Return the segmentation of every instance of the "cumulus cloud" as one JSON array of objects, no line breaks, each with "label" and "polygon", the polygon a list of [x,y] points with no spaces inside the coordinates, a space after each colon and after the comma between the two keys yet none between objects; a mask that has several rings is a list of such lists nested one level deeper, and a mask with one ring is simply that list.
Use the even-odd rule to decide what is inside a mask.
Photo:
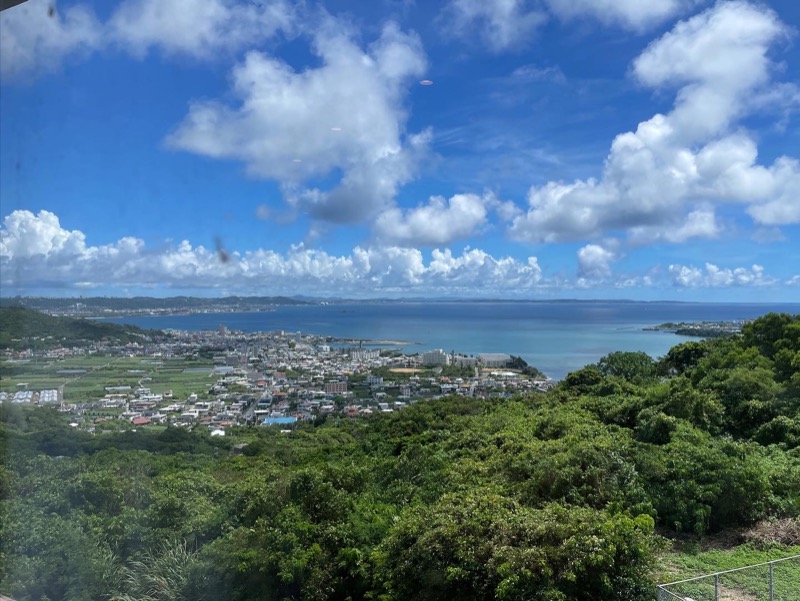
[{"label": "cumulus cloud", "polygon": [[291,36],[297,29],[296,7],[285,0],[273,0],[269,2],[237,2],[233,0],[126,0],[113,13],[107,22],[101,23],[85,4],[75,4],[62,12],[50,10],[55,6],[51,0],[30,0],[0,13],[0,74],[5,76],[56,70],[67,57],[83,57],[98,49],[113,46],[140,58],[153,49],[158,49],[168,55],[188,56],[197,59],[212,59],[223,53],[233,53],[245,48],[259,45],[280,31]]},{"label": "cumulus cloud", "polygon": [[546,22],[551,13],[565,21],[585,17],[595,19],[603,23],[641,32],[685,12],[708,0],[546,0],[545,5],[527,0],[451,0],[443,12],[443,19],[448,32],[464,38],[478,34],[491,51],[498,52],[525,46],[535,35],[536,30]]},{"label": "cumulus cloud", "polygon": [[675,106],[669,118],[677,134],[690,143],[693,137],[701,139],[724,130],[732,120],[743,112],[749,99],[749,93],[768,81],[772,65],[766,55],[769,48],[774,42],[788,35],[788,31],[773,12],[744,2],[734,1],[719,4],[711,9],[676,25],[674,29],[652,43],[634,62],[633,69],[638,81],[652,87],[679,87]]},{"label": "cumulus cloud", "polygon": [[456,240],[467,238],[487,222],[487,207],[496,201],[492,195],[479,196],[474,194],[457,194],[446,200],[440,196],[431,197],[428,204],[413,209],[403,210],[394,207],[382,213],[376,220],[374,229],[377,239],[384,243],[412,246],[423,246],[446,245]]},{"label": "cumulus cloud", "polygon": [[675,265],[670,265],[668,269],[674,285],[681,287],[695,288],[702,287],[710,287],[714,288],[736,286],[761,286],[773,284],[777,281],[766,275],[762,266],[756,264],[751,267],[721,268],[711,263],[706,263],[704,269],[693,266]]},{"label": "cumulus cloud", "polygon": [[466,37],[478,32],[484,42],[492,50],[496,52],[522,46],[531,40],[536,31],[547,19],[546,13],[533,7],[527,0],[452,0],[444,10],[443,17],[449,32],[460,37]]},{"label": "cumulus cloud", "polygon": [[612,143],[601,178],[550,183],[530,189],[527,212],[516,217],[510,227],[511,238],[531,242],[579,240],[617,231],[627,231],[635,241],[645,234],[654,240],[681,242],[693,237],[713,237],[720,233],[713,216],[713,205],[724,202],[746,203],[747,211],[758,224],[777,225],[800,222],[800,163],[792,157],[779,157],[770,167],[757,164],[757,145],[747,133],[737,128],[737,120],[754,108],[751,100],[769,90],[773,67],[766,55],[772,44],[786,35],[786,29],[771,10],[736,1],[720,4],[680,24],[652,44],[634,61],[633,74],[642,84],[656,88],[678,87],[673,111],[657,115],[638,125],[636,131],[618,135]]},{"label": "cumulus cloud", "polygon": [[479,249],[465,249],[460,256],[453,256],[450,250],[434,249],[428,269],[428,277],[431,283],[442,289],[450,287],[466,291],[485,290],[530,290],[542,281],[542,270],[536,257],[529,257],[525,263],[510,257],[497,259]]},{"label": "cumulus cloud", "polygon": [[[284,62],[254,50],[232,72],[233,93],[240,101],[235,107],[218,101],[193,101],[186,117],[166,141],[172,147],[212,157],[242,160],[250,174],[279,181],[289,203],[319,219],[336,222],[353,222],[368,217],[391,203],[400,185],[410,180],[429,145],[430,132],[406,134],[403,98],[409,83],[423,74],[427,62],[418,36],[400,31],[396,25],[387,24],[378,40],[363,51],[337,23],[331,21],[316,34],[313,46],[323,65],[298,72]],[[337,177],[338,183],[330,189],[308,188],[303,184],[311,178]]]},{"label": "cumulus cloud", "polygon": [[266,249],[230,253],[223,263],[217,251],[185,241],[152,249],[139,238],[125,237],[106,245],[91,245],[82,231],[64,228],[55,214],[43,210],[37,214],[19,209],[6,216],[0,227],[0,285],[6,291],[28,294],[43,290],[134,289],[214,290],[250,294],[288,294],[372,296],[379,295],[519,296],[545,290],[612,286],[616,287],[670,285],[680,288],[718,288],[799,284],[798,275],[781,282],[766,274],[761,265],[728,268],[706,263],[704,267],[674,264],[666,270],[653,269],[644,274],[622,274],[613,272],[610,265],[619,258],[612,241],[583,246],[578,252],[579,272],[576,281],[546,278],[537,258],[496,257],[483,250],[467,247],[457,254],[448,248],[434,248],[428,258],[418,249],[393,245],[358,247],[346,254],[336,255],[299,244],[282,253]]},{"label": "cumulus cloud", "polygon": [[713,208],[707,207],[692,211],[682,219],[677,219],[671,222],[656,225],[636,226],[629,229],[629,243],[636,245],[645,245],[659,242],[682,243],[692,238],[700,238],[711,239],[719,237],[721,229],[716,220],[716,216]]},{"label": "cumulus cloud", "polygon": [[188,241],[155,250],[147,249],[142,240],[128,237],[109,245],[91,246],[82,232],[62,227],[57,216],[47,211],[36,213],[18,209],[6,217],[0,229],[0,284],[7,290],[65,289],[103,287],[199,289],[219,289],[257,293],[267,289],[273,293],[329,295],[333,294],[372,295],[379,293],[474,295],[476,291],[518,293],[532,290],[542,284],[542,271],[535,256],[522,261],[511,257],[496,258],[479,249],[466,249],[458,256],[447,249],[435,249],[427,262],[420,250],[395,246],[355,247],[349,255],[337,256],[301,245],[292,246],[285,254],[261,249],[242,253],[232,252],[227,262],[222,262],[215,250],[193,245]]},{"label": "cumulus cloud", "polygon": [[157,48],[168,54],[177,54],[200,58],[210,58],[221,52],[237,51],[249,46],[259,44],[279,31],[291,32],[294,27],[294,15],[292,7],[284,0],[274,0],[267,2],[237,2],[233,0],[126,0],[113,14],[108,24],[109,34],[114,41],[136,56],[143,56],[152,48]]},{"label": "cumulus cloud", "polygon": [[562,19],[571,19],[581,17],[591,17],[608,24],[614,24],[637,31],[641,31],[663,22],[672,17],[679,15],[704,2],[705,0],[556,0],[547,0],[550,9]]},{"label": "cumulus cloud", "polygon": [[0,13],[0,76],[17,76],[25,73],[56,70],[66,58],[85,56],[103,45],[103,35],[102,26],[90,9],[81,5],[70,7],[62,13],[54,9],[51,0],[31,0]]},{"label": "cumulus cloud", "polygon": [[616,259],[615,253],[598,244],[589,244],[579,249],[578,253],[579,277],[586,279],[601,279],[609,277],[611,273],[610,263]]}]

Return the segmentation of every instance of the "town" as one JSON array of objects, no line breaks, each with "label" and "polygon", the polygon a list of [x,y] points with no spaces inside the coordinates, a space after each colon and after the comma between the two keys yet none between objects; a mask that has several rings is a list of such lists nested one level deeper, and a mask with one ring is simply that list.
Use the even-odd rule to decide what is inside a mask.
[{"label": "town", "polygon": [[295,332],[247,333],[221,327],[215,331],[196,332],[168,331],[164,340],[117,344],[107,341],[90,343],[87,347],[6,350],[3,363],[11,377],[3,377],[0,401],[53,407],[67,415],[72,426],[92,432],[157,427],[207,428],[212,436],[223,436],[233,426],[254,425],[275,426],[290,432],[299,422],[330,417],[356,418],[401,410],[413,402],[451,395],[474,397],[500,397],[550,389],[555,383],[517,357],[499,353],[469,355],[437,349],[411,354],[385,346],[392,341],[347,341]]}]

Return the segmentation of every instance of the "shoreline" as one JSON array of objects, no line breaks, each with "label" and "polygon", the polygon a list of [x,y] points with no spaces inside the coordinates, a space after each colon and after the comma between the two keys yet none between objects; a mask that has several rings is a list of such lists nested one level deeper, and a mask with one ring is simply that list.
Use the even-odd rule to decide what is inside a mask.
[{"label": "shoreline", "polygon": [[331,338],[330,342],[337,344],[347,344],[367,346],[416,346],[424,344],[416,341],[398,340],[372,339],[340,338]]}]

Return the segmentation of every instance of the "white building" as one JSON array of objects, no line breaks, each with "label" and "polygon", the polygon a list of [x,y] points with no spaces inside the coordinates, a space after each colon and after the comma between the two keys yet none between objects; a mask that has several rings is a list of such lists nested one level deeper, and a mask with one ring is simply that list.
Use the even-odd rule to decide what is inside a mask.
[{"label": "white building", "polygon": [[384,381],[383,377],[374,375],[369,375],[366,380],[367,385],[372,388],[384,388]]},{"label": "white building", "polygon": [[441,349],[436,349],[423,353],[421,356],[422,365],[430,365],[445,366],[450,365],[450,356]]},{"label": "white building", "polygon": [[367,361],[376,359],[380,357],[380,350],[376,349],[353,348],[349,350],[350,358],[354,361]]}]

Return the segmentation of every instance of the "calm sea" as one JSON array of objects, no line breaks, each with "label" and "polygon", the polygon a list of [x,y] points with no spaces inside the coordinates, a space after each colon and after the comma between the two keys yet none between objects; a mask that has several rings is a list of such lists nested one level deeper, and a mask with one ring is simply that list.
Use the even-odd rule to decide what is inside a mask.
[{"label": "calm sea", "polygon": [[613,351],[643,351],[656,358],[665,354],[670,347],[688,339],[669,333],[642,331],[643,327],[669,322],[750,319],[772,311],[800,314],[800,304],[721,304],[699,303],[580,302],[561,301],[557,302],[405,302],[288,306],[276,307],[274,311],[262,312],[123,317],[108,320],[153,329],[211,330],[223,325],[232,330],[255,331],[274,331],[279,330],[337,337],[414,342],[402,348],[410,353],[436,348],[464,353],[501,352],[520,356],[550,376],[559,379]]}]

